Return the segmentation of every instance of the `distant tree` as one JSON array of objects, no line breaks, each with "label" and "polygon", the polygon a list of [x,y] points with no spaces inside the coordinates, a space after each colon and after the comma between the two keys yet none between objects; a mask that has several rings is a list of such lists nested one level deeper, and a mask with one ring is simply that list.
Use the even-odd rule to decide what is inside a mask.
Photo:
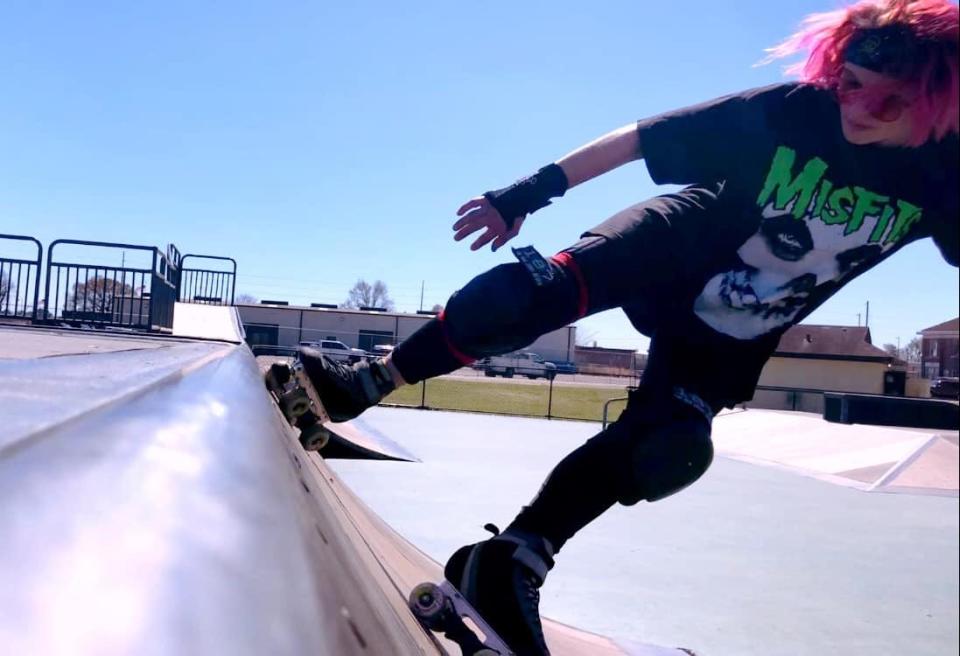
[{"label": "distant tree", "polygon": [[439,313],[443,311],[444,310],[444,306],[439,304],[435,304],[431,309],[430,311],[435,313]]},{"label": "distant tree", "polygon": [[234,300],[235,304],[259,304],[259,299],[249,294],[243,293],[236,296]]},{"label": "distant tree", "polygon": [[364,280],[360,278],[349,291],[347,299],[342,306],[347,308],[372,307],[381,307],[389,310],[393,310],[395,306],[389,296],[387,287],[385,283],[379,280],[375,281],[372,285],[368,283]]},{"label": "distant tree", "polygon": [[0,308],[5,307],[8,297],[16,293],[15,288],[12,288],[10,281],[4,278],[3,270],[0,270]]},{"label": "distant tree", "polygon": [[893,357],[898,358],[900,357],[899,351],[898,347],[894,344],[890,343],[885,343],[881,348]]},{"label": "distant tree", "polygon": [[902,350],[901,359],[910,362],[918,363],[921,359],[921,337],[913,337]]},{"label": "distant tree", "polygon": [[[119,298],[135,298],[135,291],[132,286],[112,278],[98,276],[81,283],[74,283],[72,296],[68,297],[67,304],[68,308],[88,312],[112,312],[115,306],[119,306]],[[141,293],[136,295],[142,295],[143,287]]]}]

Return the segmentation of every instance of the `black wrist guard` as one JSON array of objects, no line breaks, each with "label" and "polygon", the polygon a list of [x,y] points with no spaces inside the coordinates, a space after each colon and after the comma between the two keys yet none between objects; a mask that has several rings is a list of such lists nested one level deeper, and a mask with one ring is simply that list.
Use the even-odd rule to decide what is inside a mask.
[{"label": "black wrist guard", "polygon": [[550,204],[550,199],[563,196],[568,188],[568,181],[561,167],[554,163],[542,168],[533,175],[521,179],[506,188],[487,192],[482,194],[498,212],[506,223],[508,229],[512,229],[516,220]]}]

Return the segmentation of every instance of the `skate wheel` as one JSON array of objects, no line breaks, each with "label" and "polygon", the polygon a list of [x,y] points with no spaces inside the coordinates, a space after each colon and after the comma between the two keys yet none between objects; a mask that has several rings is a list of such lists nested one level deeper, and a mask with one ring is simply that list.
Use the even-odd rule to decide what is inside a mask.
[{"label": "skate wheel", "polygon": [[291,401],[288,406],[290,412],[294,417],[298,417],[306,413],[310,408],[310,403],[308,398],[299,396]]},{"label": "skate wheel", "polygon": [[408,602],[411,610],[418,619],[428,625],[435,624],[441,620],[446,607],[446,597],[437,585],[429,582],[425,582],[418,585],[411,591]]},{"label": "skate wheel", "polygon": [[302,431],[299,439],[302,446],[305,450],[312,451],[320,451],[326,446],[330,439],[330,435],[328,431],[319,424],[315,423]]}]

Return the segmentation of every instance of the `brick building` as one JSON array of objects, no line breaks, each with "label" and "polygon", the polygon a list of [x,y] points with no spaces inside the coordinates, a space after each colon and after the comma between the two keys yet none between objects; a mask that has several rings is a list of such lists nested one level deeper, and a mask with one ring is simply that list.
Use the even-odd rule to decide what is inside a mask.
[{"label": "brick building", "polygon": [[960,318],[956,318],[920,331],[921,341],[921,374],[924,378],[949,377],[958,377],[960,370],[958,363],[958,354],[960,354]]}]

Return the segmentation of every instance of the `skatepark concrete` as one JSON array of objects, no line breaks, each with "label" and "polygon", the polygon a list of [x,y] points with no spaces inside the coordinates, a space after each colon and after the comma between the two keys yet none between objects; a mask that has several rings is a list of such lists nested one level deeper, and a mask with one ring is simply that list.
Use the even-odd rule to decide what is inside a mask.
[{"label": "skatepark concrete", "polygon": [[[3,653],[190,654],[440,654],[449,646],[423,632],[406,609],[405,594],[415,581],[434,577],[438,566],[393,533],[388,523],[440,562],[461,543],[483,538],[483,522],[506,523],[533,494],[553,464],[598,428],[595,424],[375,408],[363,416],[373,441],[388,439],[424,461],[417,463],[327,461],[303,451],[263,388],[257,365],[229,321],[207,322],[206,312],[185,315],[219,332],[167,337],[64,329],[0,328],[0,541],[5,545],[0,564],[0,649]],[[815,416],[752,411],[718,418],[714,432],[720,456],[706,478],[688,491],[658,504],[614,508],[564,548],[544,590],[543,614],[619,640],[696,647],[701,654],[952,654],[957,652],[958,509],[956,495],[956,436],[822,424]],[[557,656],[621,652],[603,637],[548,623],[548,636]],[[353,487],[386,522],[355,498]]]},{"label": "skatepark concrete", "polygon": [[[341,656],[459,653],[459,648],[422,628],[407,608],[407,595],[416,583],[440,577],[440,566],[400,537],[362,503],[316,453],[306,453],[263,386],[262,374],[249,348],[233,339],[207,339],[109,334],[83,330],[0,327],[0,541],[4,546],[0,562],[0,654],[333,654]],[[547,621],[544,627],[556,656],[676,656],[676,650],[620,649],[606,638]],[[360,435],[371,447],[382,448],[383,438],[374,431]]]},{"label": "skatepark concrete", "polygon": [[[794,414],[754,410],[718,418],[714,423],[719,455],[703,480],[682,493],[658,503],[614,507],[565,546],[542,592],[543,615],[620,640],[690,647],[705,656],[796,655],[800,654],[941,655],[958,653],[959,526],[956,494],[938,488],[938,494],[879,494],[866,491],[899,459],[908,460],[926,435],[888,429],[828,425]],[[553,464],[599,429],[597,424],[455,413],[376,408],[363,415],[366,422],[416,455],[421,463],[328,461],[347,484],[391,526],[436,560],[443,561],[457,546],[486,536],[481,525],[491,521],[503,527],[534,494]],[[869,483],[808,468],[810,452],[802,447],[805,433],[814,445],[832,443],[837,467],[864,460],[851,445],[877,434],[877,444],[859,444],[883,462]],[[790,463],[788,443],[776,450],[760,436],[780,439],[793,425],[792,449],[803,456]],[[756,447],[745,446],[748,433],[756,436]],[[735,431],[725,436],[724,422]]]}]

